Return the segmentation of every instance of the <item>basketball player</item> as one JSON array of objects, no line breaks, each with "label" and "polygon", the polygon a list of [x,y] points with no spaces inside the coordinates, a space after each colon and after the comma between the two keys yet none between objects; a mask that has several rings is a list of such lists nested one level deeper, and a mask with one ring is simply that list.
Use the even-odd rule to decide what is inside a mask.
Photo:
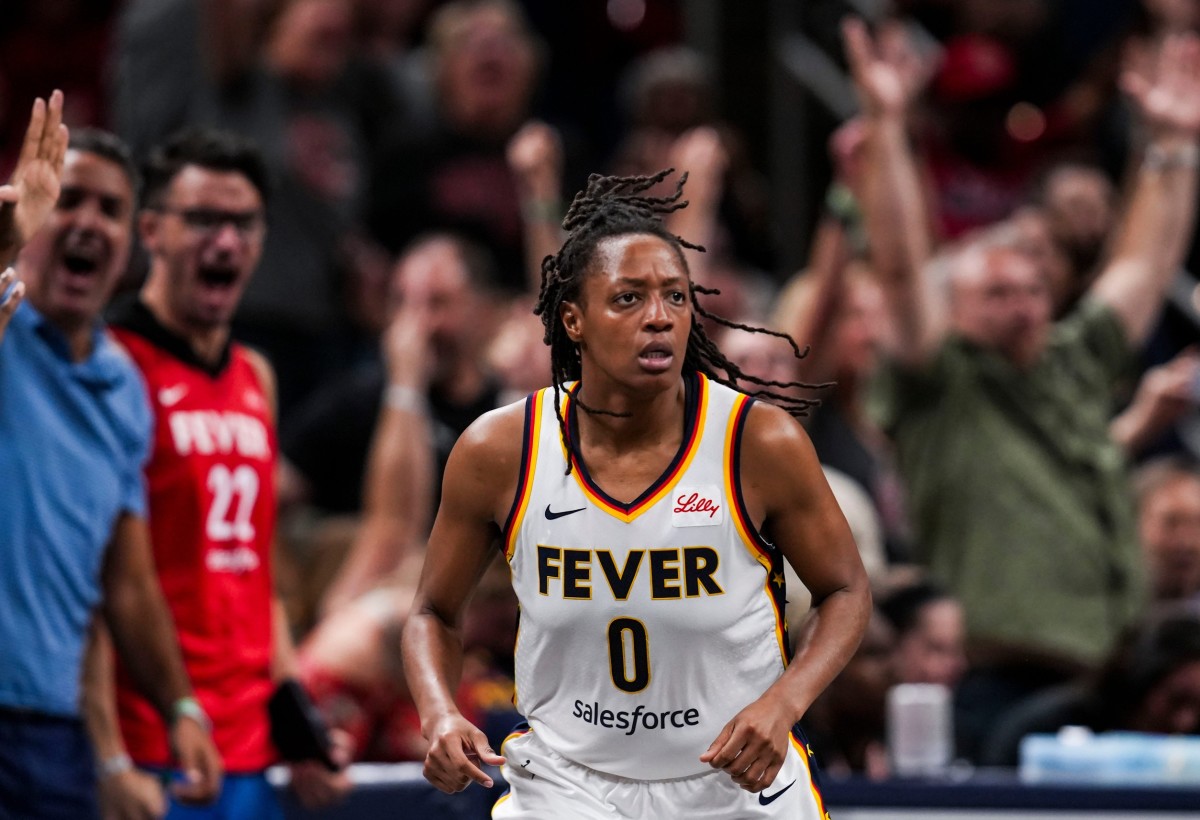
[{"label": "basketball player", "polygon": [[[282,813],[262,772],[278,758],[271,740],[267,704],[278,683],[295,673],[287,622],[272,587],[271,550],[274,535],[276,446],[273,374],[264,357],[230,341],[230,319],[263,249],[267,172],[257,149],[239,137],[217,131],[193,131],[175,137],[153,153],[146,167],[140,234],[150,259],[150,271],[139,298],[117,308],[113,331],[140,369],[155,413],[155,442],[146,471],[155,566],[171,611],[197,698],[211,719],[213,736],[227,772],[219,800],[201,816],[189,808],[185,817],[282,818]],[[116,699],[119,733],[110,714],[93,715],[92,728],[106,774],[100,789],[109,812],[140,810],[158,817],[163,809],[153,781],[131,765],[163,770],[170,764],[166,740],[145,699],[131,688],[124,669],[118,669]],[[315,803],[335,795],[342,784],[314,765],[292,771],[300,794]]]},{"label": "basketball player", "polygon": [[[424,775],[443,792],[493,783],[481,765],[501,765],[510,790],[494,808],[494,818],[731,817],[824,817],[823,802],[810,777],[806,748],[792,727],[852,655],[871,611],[867,579],[851,536],[802,429],[784,410],[726,387],[739,379],[799,412],[808,404],[745,376],[703,334],[682,247],[694,247],[665,230],[660,216],[681,207],[682,180],[666,198],[645,194],[671,172],[648,177],[593,177],[563,220],[568,236],[558,255],[545,259],[539,304],[553,363],[554,386],[483,417],[465,432],[451,456],[420,586],[404,636],[405,667],[430,747]],[[510,736],[496,755],[480,730],[461,717],[452,697],[461,670],[461,613],[498,534],[522,609],[516,648],[516,704],[531,728]],[[815,602],[790,663],[783,616],[783,560],[790,561]]]}]

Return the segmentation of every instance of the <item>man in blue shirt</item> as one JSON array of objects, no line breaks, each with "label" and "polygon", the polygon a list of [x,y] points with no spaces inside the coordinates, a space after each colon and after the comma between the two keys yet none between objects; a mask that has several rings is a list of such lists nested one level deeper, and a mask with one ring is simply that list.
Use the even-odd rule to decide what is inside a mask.
[{"label": "man in blue shirt", "polygon": [[177,787],[182,800],[210,800],[219,787],[220,763],[183,668],[169,616],[154,574],[146,526],[141,469],[150,447],[152,417],[133,362],[106,336],[99,315],[128,258],[136,174],[121,143],[103,132],[85,131],[68,147],[60,91],[48,103],[37,101],[11,184],[0,188],[0,264],[8,264],[24,244],[18,263],[0,282],[0,558],[0,818],[83,818],[96,816],[94,759],[80,717],[80,681],[86,635],[95,610],[102,611],[125,662],[171,726],[171,740],[187,779]]}]

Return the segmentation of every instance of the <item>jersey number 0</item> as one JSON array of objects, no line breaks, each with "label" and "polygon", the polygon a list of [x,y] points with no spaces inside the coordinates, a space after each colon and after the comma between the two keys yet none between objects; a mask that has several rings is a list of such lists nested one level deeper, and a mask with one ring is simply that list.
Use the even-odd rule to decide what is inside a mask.
[{"label": "jersey number 0", "polygon": [[636,693],[645,689],[649,683],[650,679],[648,636],[645,625],[640,621],[626,617],[619,617],[610,622],[607,630],[609,649],[611,679],[617,688],[628,693]]}]

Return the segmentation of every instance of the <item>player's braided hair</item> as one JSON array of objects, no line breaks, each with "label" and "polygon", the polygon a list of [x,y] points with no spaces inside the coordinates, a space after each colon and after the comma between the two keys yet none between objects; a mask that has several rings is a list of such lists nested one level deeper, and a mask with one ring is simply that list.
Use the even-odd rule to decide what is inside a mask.
[{"label": "player's braided hair", "polygon": [[[567,334],[560,316],[561,303],[579,299],[581,286],[600,240],[610,237],[637,233],[655,235],[673,246],[686,270],[683,248],[704,252],[703,248],[669,232],[661,217],[688,205],[681,197],[687,173],[681,175],[672,194],[656,198],[645,193],[674,172],[673,167],[648,176],[630,177],[591,175],[585,189],[577,193],[561,225],[568,235],[559,253],[544,258],[541,268],[542,282],[534,313],[539,315],[545,328],[544,341],[550,346],[554,405],[564,443],[568,441],[567,427],[561,411],[560,395],[566,382],[581,378],[581,352]],[[697,317],[701,316],[726,327],[774,336],[788,341],[797,359],[807,355],[789,335],[762,328],[733,322],[704,310],[696,294],[716,295],[719,291],[693,283],[689,286],[693,315],[684,361],[684,372],[698,371],[720,383],[739,390],[738,382],[753,386],[748,395],[767,398],[798,418],[806,415],[809,408],[819,404],[819,400],[792,396],[774,389],[802,388],[815,389],[824,385],[764,380],[744,372],[725,356],[706,334]],[[614,414],[610,411],[586,407],[581,401],[579,406],[592,414]]]}]

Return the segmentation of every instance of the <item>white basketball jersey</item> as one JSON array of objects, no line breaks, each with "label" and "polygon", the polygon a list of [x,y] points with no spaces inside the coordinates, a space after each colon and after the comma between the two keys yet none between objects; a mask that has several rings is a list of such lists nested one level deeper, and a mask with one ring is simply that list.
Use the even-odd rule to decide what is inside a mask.
[{"label": "white basketball jersey", "polygon": [[[678,778],[712,770],[698,759],[731,717],[763,693],[784,671],[788,655],[783,617],[784,585],[780,553],[760,537],[746,514],[738,482],[741,434],[751,399],[698,375],[685,375],[685,427],[681,448],[662,476],[631,504],[618,503],[594,484],[577,457],[569,475],[551,388],[527,399],[523,462],[517,495],[505,529],[505,547],[522,613],[516,647],[517,706],[548,747],[566,758],[598,771],[639,780]],[[575,439],[574,404],[569,393],[563,397],[563,414]]]}]

